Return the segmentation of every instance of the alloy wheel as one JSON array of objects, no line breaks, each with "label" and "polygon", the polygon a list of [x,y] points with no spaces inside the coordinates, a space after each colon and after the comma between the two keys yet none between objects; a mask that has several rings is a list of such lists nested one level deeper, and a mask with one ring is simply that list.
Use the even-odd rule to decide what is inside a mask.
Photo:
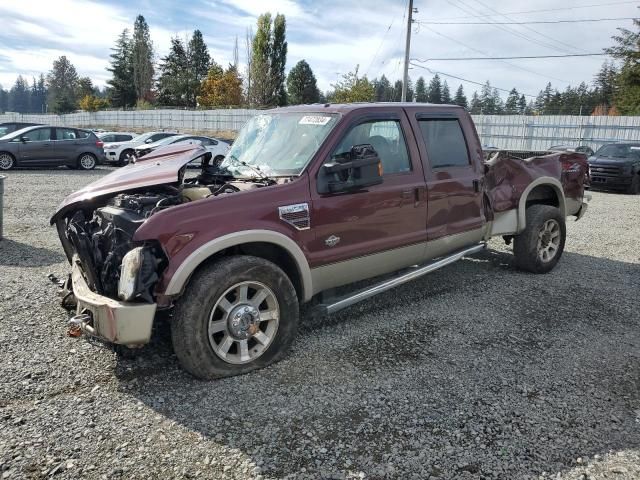
[{"label": "alloy wheel", "polygon": [[12,168],[14,164],[14,160],[12,156],[6,153],[2,154],[0,154],[0,170],[8,170]]},{"label": "alloy wheel", "polygon": [[81,167],[86,170],[90,170],[94,168],[96,164],[95,159],[92,155],[88,154],[86,154],[81,157],[79,162]]},{"label": "alloy wheel", "polygon": [[552,260],[556,255],[559,250],[561,237],[561,232],[559,223],[554,219],[549,219],[544,222],[538,234],[538,239],[537,246],[538,256],[542,262],[546,263]]}]

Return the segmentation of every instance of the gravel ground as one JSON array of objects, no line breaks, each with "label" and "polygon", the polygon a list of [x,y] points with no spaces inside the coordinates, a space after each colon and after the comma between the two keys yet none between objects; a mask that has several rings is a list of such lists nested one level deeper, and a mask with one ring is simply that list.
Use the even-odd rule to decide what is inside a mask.
[{"label": "gravel ground", "polygon": [[162,332],[133,359],[123,358],[99,343],[66,337],[66,313],[58,306],[57,287],[46,278],[50,272],[62,278],[68,271],[54,228],[48,226],[48,218],[65,195],[104,174],[106,169],[89,172],[58,170],[9,172],[5,202],[5,239],[0,242],[0,464],[1,478],[258,478],[575,479],[640,479],[640,341],[638,303],[640,264],[638,211],[640,197],[594,192],[589,212],[581,222],[569,222],[567,249],[556,270],[541,277],[515,271],[508,248],[495,241],[490,250],[324,320],[303,319],[300,335],[289,358],[269,368],[244,376],[210,382],[197,381],[180,370],[166,335]]}]

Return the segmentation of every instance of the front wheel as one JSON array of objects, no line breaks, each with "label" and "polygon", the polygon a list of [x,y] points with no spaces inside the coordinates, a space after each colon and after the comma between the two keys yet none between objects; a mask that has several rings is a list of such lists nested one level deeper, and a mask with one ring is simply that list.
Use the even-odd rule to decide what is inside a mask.
[{"label": "front wheel", "polygon": [[274,264],[266,260],[250,256],[234,256],[224,258],[202,269],[194,275],[176,306],[171,327],[174,350],[183,368],[199,379],[211,379],[241,374],[267,366],[279,360],[286,354],[296,335],[299,315],[297,294],[287,275]]},{"label": "front wheel", "polygon": [[533,273],[546,273],[552,270],[559,260],[563,252],[566,238],[566,229],[565,220],[558,208],[546,205],[532,205],[526,209],[526,229],[514,238],[514,253],[517,267]]},{"label": "front wheel", "polygon": [[128,149],[130,150],[126,150],[121,153],[117,162],[116,165],[120,167],[125,166],[132,162],[132,159],[136,158],[135,157],[133,151],[133,150]]},{"label": "front wheel", "polygon": [[97,163],[95,156],[89,153],[84,153],[79,157],[78,162],[78,167],[83,170],[90,170],[94,169]]}]

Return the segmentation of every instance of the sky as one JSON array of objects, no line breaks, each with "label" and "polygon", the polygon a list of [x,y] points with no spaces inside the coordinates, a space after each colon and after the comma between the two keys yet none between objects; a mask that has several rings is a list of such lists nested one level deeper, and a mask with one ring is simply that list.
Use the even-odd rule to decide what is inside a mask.
[{"label": "sky", "polygon": [[[304,58],[316,74],[320,88],[325,91],[343,75],[359,66],[359,73],[371,79],[385,74],[392,82],[402,77],[408,0],[325,1],[297,0],[57,0],[1,0],[0,7],[3,28],[0,32],[0,85],[10,89],[19,73],[29,78],[50,71],[53,59],[66,54],[81,76],[89,76],[97,86],[104,86],[109,77],[107,70],[110,49],[123,29],[131,29],[137,14],[143,14],[149,24],[158,62],[167,53],[172,37],[187,38],[194,29],[200,29],[215,61],[223,66],[232,61],[234,41],[238,37],[241,69],[246,61],[246,31],[255,27],[257,16],[267,11],[284,14],[287,20],[288,70]],[[632,20],[524,25],[427,24],[423,22],[471,22],[548,21],[611,18],[638,16],[638,2],[615,0],[533,0],[515,2],[507,0],[413,0],[415,9],[410,56],[413,63],[425,67],[412,66],[409,74],[414,82],[421,75],[428,79],[437,72],[481,83],[489,80],[493,86],[508,90],[515,87],[522,93],[535,96],[548,82],[560,90],[583,81],[590,82],[606,57],[577,57],[542,59],[446,61],[442,58],[601,53],[603,48],[610,46],[617,27],[632,27]],[[461,82],[469,98],[479,86],[442,75],[453,93]]]}]

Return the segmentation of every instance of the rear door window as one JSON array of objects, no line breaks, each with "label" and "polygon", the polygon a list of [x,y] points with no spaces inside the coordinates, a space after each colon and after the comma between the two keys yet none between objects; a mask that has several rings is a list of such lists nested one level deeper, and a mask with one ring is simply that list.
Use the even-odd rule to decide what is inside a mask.
[{"label": "rear door window", "polygon": [[426,148],[429,162],[432,169],[451,167],[464,167],[470,165],[470,161],[466,141],[459,122],[457,119],[418,119],[420,129]]},{"label": "rear door window", "polygon": [[56,128],[56,140],[75,140],[77,139],[77,135],[76,130],[64,128]]},{"label": "rear door window", "polygon": [[115,135],[115,139],[113,141],[119,142],[123,142],[131,140],[133,138],[132,135],[118,134],[119,135]]},{"label": "rear door window", "polygon": [[157,133],[159,134],[155,134],[149,138],[153,141],[148,143],[156,142],[163,139],[173,135],[175,134],[165,133]]}]

